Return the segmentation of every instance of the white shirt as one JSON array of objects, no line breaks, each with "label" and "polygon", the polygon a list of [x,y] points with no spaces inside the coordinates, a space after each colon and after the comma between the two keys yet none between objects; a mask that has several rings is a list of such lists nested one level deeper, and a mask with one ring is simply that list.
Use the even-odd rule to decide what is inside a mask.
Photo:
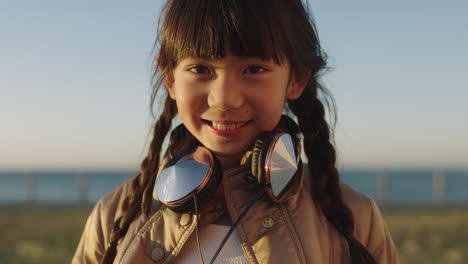
[{"label": "white shirt", "polygon": [[[229,230],[230,226],[211,224],[199,228],[199,232],[200,246],[203,257],[205,263],[209,263],[215,252]],[[225,264],[248,264],[248,261],[242,250],[240,240],[235,230],[230,236],[217,257],[214,263]],[[200,263],[200,258],[197,243],[195,230],[184,245],[181,251],[176,258],[174,262],[176,264]]]}]

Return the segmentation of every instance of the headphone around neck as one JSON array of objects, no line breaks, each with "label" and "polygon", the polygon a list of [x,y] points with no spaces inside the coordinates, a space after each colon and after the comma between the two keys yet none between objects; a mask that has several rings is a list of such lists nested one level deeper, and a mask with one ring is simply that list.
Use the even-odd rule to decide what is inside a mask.
[{"label": "headphone around neck", "polygon": [[[219,185],[222,177],[222,170],[220,162],[213,153],[203,146],[197,146],[172,158],[158,174],[154,187],[154,194],[158,200],[174,211],[180,213],[194,212],[196,202],[203,204],[209,201]],[[288,194],[295,177],[300,171],[299,147],[300,138],[299,127],[289,118],[283,115],[281,122],[286,122],[287,130],[294,132],[294,137],[288,133],[270,131],[264,133],[254,142],[252,150],[247,151],[242,160],[240,165],[250,166],[251,173],[247,179],[249,183],[264,186],[271,200],[275,202],[281,202]]]}]

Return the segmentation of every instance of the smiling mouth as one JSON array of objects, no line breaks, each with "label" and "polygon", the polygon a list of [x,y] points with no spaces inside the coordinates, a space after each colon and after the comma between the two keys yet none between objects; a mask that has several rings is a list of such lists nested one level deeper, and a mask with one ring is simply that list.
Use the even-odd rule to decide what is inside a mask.
[{"label": "smiling mouth", "polygon": [[239,129],[250,123],[253,120],[243,121],[213,121],[201,119],[211,127],[219,131],[234,131]]}]

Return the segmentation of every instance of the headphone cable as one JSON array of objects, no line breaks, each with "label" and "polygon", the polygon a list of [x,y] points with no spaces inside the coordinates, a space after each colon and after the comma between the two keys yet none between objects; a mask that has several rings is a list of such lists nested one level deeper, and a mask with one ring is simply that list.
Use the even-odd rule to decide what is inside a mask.
[{"label": "headphone cable", "polygon": [[246,206],[238,217],[230,228],[213,256],[209,264],[213,264],[215,260],[224,246],[230,236],[240,222],[240,221],[257,200],[259,200],[262,195],[266,192],[266,188],[264,188],[258,195],[254,197],[250,203]]},{"label": "headphone cable", "polygon": [[203,264],[204,264],[204,262],[200,245],[199,238],[198,224],[199,220],[199,216],[197,202],[197,198],[195,192],[194,195],[194,202],[195,206],[196,222],[196,237],[197,243],[200,259],[200,263]]}]

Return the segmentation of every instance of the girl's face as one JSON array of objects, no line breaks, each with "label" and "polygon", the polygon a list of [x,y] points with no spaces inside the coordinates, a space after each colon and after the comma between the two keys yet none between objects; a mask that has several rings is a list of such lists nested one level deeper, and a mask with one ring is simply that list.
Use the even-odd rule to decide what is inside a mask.
[{"label": "girl's face", "polygon": [[278,65],[272,60],[267,61],[253,57],[238,57],[227,54],[224,58],[216,60],[205,60],[198,58],[186,58],[179,63],[173,72],[173,78],[165,80],[165,84],[172,99],[176,101],[180,118],[188,130],[206,147],[216,154],[225,169],[238,164],[239,160],[262,132],[273,130],[278,123],[282,114],[285,99],[295,99],[299,97],[305,86],[306,82],[296,82],[290,79],[290,68],[288,63]]}]

